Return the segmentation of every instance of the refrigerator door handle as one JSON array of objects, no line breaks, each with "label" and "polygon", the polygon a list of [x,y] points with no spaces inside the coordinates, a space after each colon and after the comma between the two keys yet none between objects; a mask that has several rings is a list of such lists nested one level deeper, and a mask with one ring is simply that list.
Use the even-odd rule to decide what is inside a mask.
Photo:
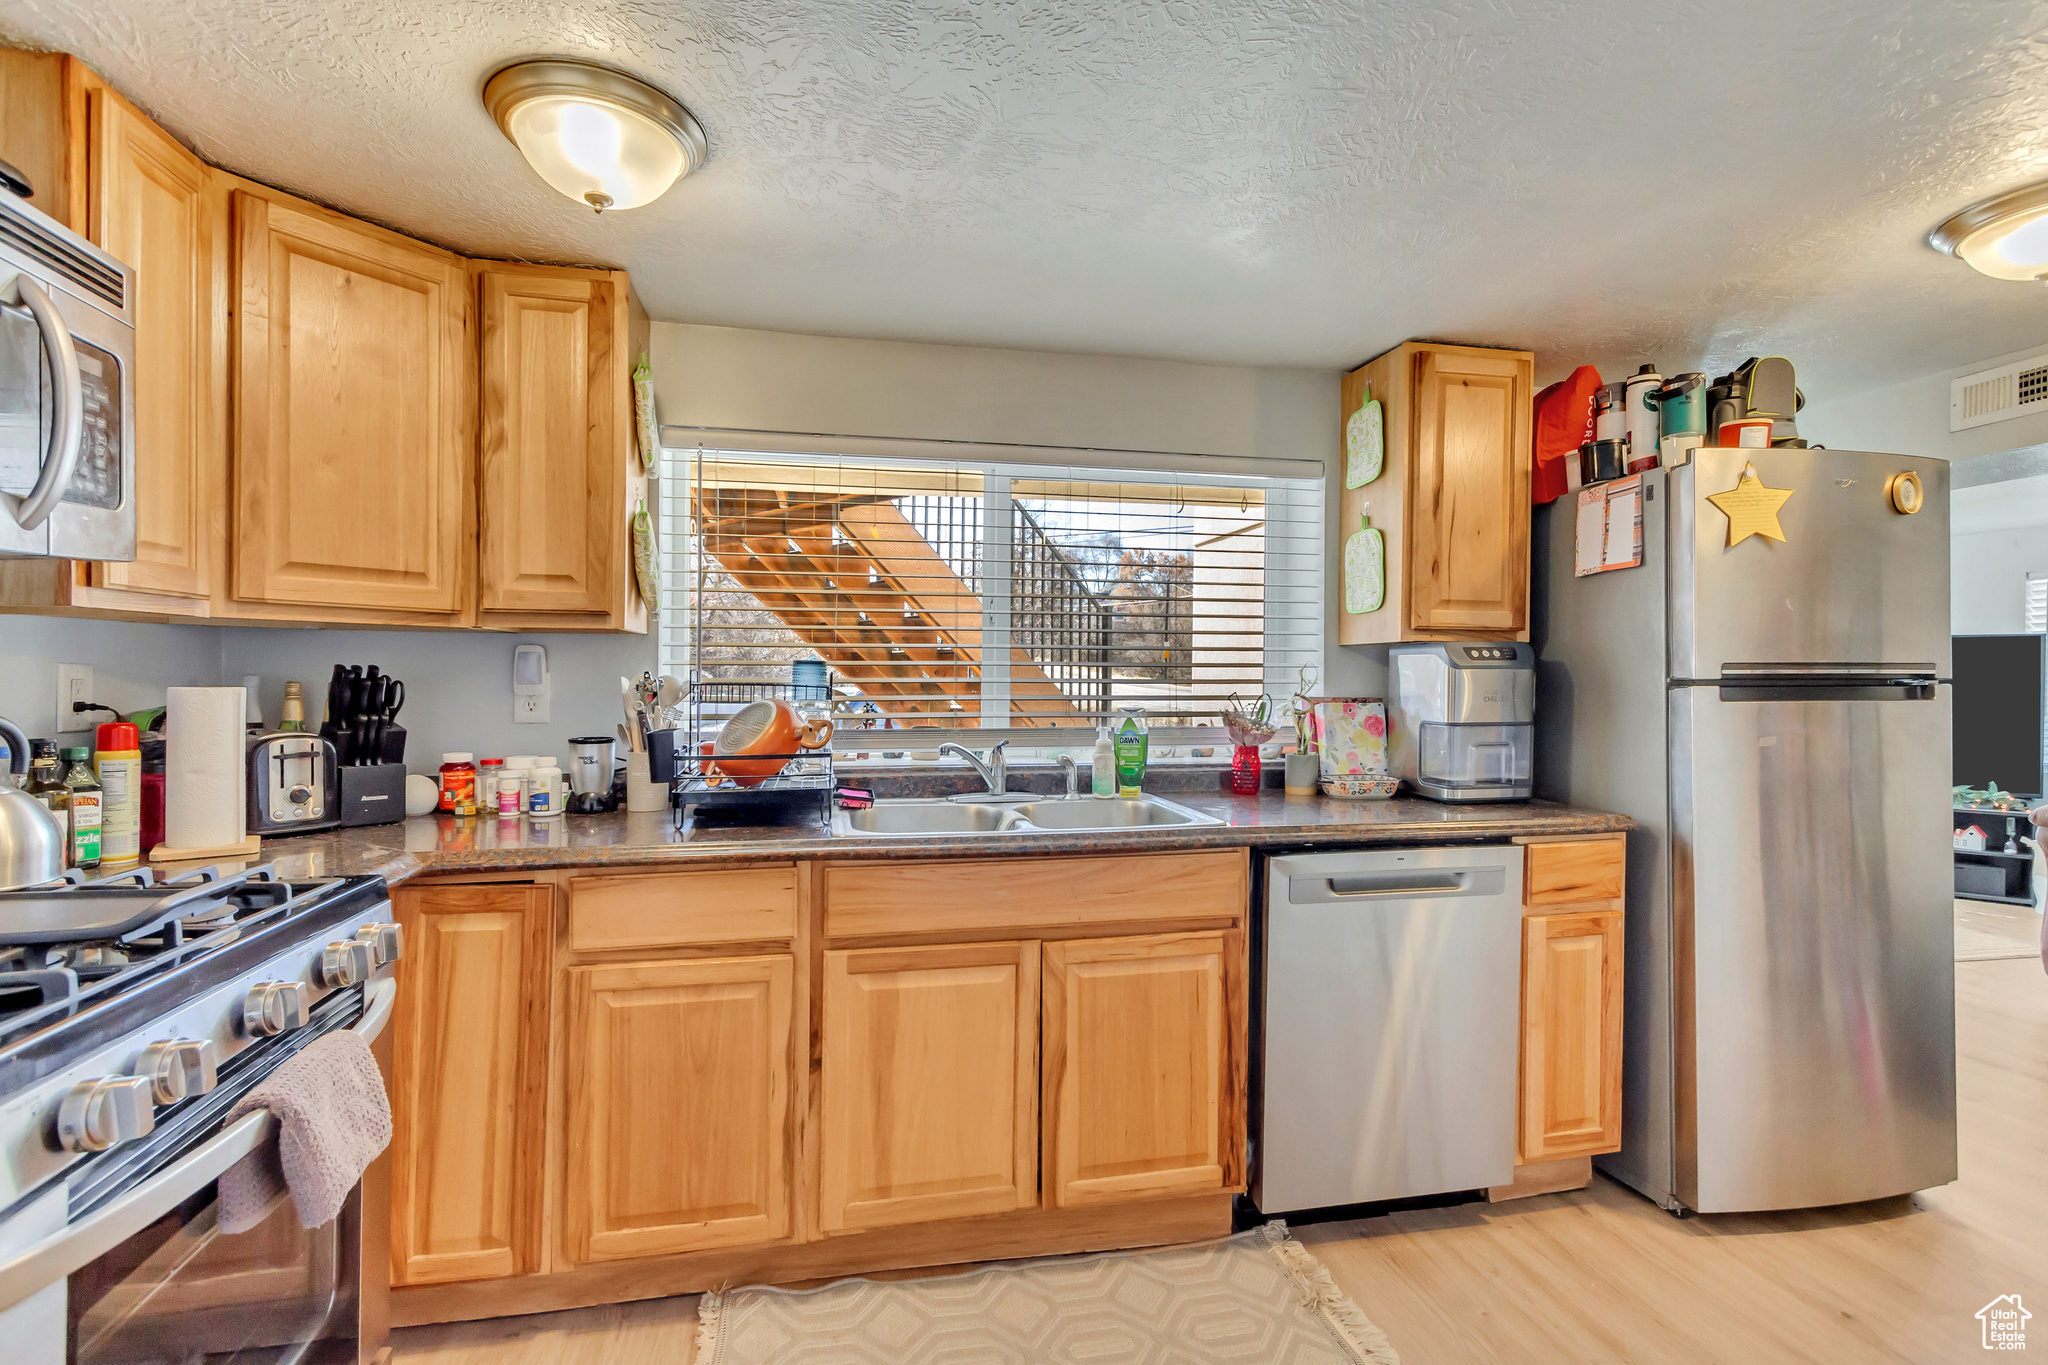
[{"label": "refrigerator door handle", "polygon": [[1731,702],[1802,701],[1933,701],[1939,696],[1939,684],[1931,677],[1881,680],[1830,679],[1722,680],[1718,688],[1719,700]]},{"label": "refrigerator door handle", "polygon": [[1919,662],[1879,663],[1838,662],[1824,663],[1724,663],[1719,676],[1721,681],[1752,679],[1892,679],[1936,678],[1939,669],[1932,661]]}]

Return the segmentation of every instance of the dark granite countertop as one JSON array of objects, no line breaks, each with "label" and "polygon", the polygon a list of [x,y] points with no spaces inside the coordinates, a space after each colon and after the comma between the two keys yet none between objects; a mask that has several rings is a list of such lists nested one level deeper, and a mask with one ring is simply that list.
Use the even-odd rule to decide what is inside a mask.
[{"label": "dark granite countertop", "polygon": [[379,873],[394,883],[416,875],[779,860],[792,858],[907,859],[1160,851],[1252,846],[1271,848],[1498,842],[1515,836],[1589,834],[1629,829],[1628,818],[1541,802],[1449,805],[1413,797],[1367,803],[1287,797],[1271,789],[1257,797],[1171,792],[1167,799],[1226,821],[1221,825],[1013,835],[833,836],[813,820],[769,825],[695,823],[678,831],[667,812],[560,817],[550,821],[426,817],[392,825],[264,839],[258,861],[277,864],[286,877]]}]

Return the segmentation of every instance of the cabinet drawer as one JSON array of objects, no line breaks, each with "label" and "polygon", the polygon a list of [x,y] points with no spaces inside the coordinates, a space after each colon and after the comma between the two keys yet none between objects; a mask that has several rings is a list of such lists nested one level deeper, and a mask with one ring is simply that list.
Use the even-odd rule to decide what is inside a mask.
[{"label": "cabinet drawer", "polygon": [[882,862],[826,865],[827,935],[836,938],[990,929],[1061,929],[1087,924],[1236,917],[1246,913],[1249,891],[1247,850],[1107,857],[1054,857],[914,863]]},{"label": "cabinet drawer", "polygon": [[797,873],[793,864],[762,867],[579,879],[570,882],[569,946],[574,952],[711,943],[770,941],[794,936],[797,908]]},{"label": "cabinet drawer", "polygon": [[1525,903],[1529,905],[1559,905],[1618,900],[1624,896],[1625,841],[1619,837],[1594,840],[1527,844]]}]

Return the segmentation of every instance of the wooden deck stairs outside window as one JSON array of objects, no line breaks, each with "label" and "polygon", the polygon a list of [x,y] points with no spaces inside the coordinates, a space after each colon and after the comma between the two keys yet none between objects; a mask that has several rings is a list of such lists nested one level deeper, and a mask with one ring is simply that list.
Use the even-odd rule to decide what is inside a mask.
[{"label": "wooden deck stairs outside window", "polygon": [[[713,488],[701,490],[694,512],[704,553],[882,712],[916,725],[972,728],[982,724],[981,679],[986,665],[981,594],[886,494]],[[1038,655],[1013,639],[1009,652],[1009,725],[1075,727],[1102,713],[1108,697],[1109,612],[1080,604],[1099,613],[1098,640],[1039,645]],[[1100,671],[1101,684],[1063,687],[1047,669],[1074,675]],[[1020,545],[1020,554],[1058,552]],[[1080,596],[1087,588],[1070,573]]]}]

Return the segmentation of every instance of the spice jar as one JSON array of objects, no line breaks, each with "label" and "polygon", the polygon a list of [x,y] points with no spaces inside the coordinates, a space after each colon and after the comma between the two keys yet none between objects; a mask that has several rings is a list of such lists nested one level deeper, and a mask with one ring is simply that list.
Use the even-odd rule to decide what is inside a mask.
[{"label": "spice jar", "polygon": [[439,770],[440,798],[438,808],[441,812],[459,815],[472,815],[476,812],[478,769],[472,752],[451,752],[442,754],[442,764]]}]

